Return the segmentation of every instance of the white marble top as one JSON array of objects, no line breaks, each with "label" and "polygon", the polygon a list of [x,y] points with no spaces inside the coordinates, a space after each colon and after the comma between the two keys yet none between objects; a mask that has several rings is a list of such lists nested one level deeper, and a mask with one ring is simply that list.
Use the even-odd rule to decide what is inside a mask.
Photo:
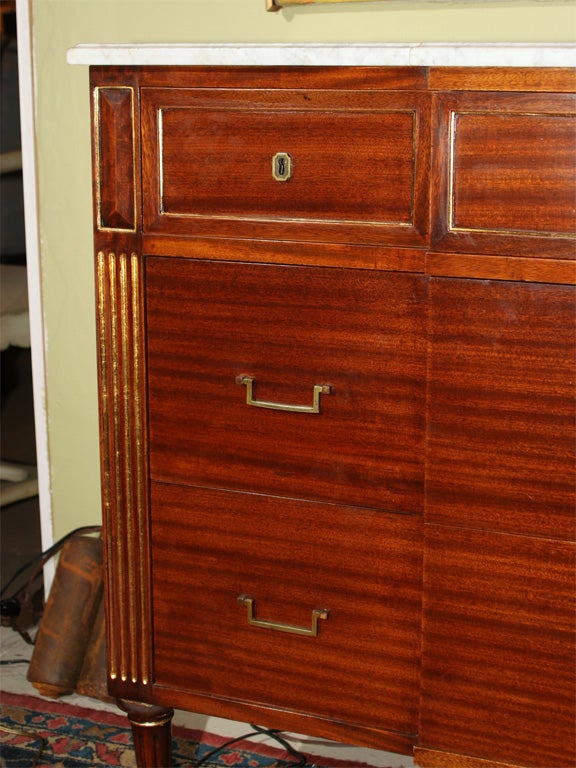
[{"label": "white marble top", "polygon": [[80,44],[68,50],[67,59],[70,64],[93,65],[162,65],[259,66],[453,66],[576,67],[576,44],[551,44],[499,43],[486,44],[472,43],[454,44],[450,43],[334,44],[228,44],[216,43],[212,44]]}]

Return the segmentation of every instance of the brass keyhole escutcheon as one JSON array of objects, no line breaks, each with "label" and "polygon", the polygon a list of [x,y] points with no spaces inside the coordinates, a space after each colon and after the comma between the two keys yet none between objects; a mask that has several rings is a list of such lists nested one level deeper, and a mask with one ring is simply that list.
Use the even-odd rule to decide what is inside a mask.
[{"label": "brass keyhole escutcheon", "polygon": [[290,154],[285,152],[277,152],[272,159],[272,174],[274,179],[281,182],[288,181],[292,175],[292,158]]}]

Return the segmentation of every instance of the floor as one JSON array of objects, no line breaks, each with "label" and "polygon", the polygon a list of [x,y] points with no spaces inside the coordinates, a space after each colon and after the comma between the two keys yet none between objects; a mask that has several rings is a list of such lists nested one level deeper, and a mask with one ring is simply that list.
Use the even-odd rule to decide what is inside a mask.
[{"label": "floor", "polygon": [[[294,735],[289,739],[296,749],[305,753],[312,762],[315,754],[344,761],[364,762],[368,768],[413,768],[414,764],[411,758],[374,750],[357,748],[309,737]],[[206,717],[200,715],[176,711],[173,724],[208,733],[215,733],[228,738],[233,738],[250,731],[250,725]],[[2,691],[38,696],[38,692],[26,678],[27,664],[12,664],[0,667],[0,701]],[[0,660],[30,659],[32,649],[11,629],[2,626],[0,630]],[[73,694],[62,698],[65,702],[73,705],[119,713],[115,705]],[[259,739],[261,743],[265,743],[277,747],[271,740]]]}]

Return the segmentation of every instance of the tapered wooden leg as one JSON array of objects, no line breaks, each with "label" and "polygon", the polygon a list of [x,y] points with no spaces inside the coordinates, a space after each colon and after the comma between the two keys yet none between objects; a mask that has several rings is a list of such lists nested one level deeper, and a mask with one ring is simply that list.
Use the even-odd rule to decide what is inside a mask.
[{"label": "tapered wooden leg", "polygon": [[171,768],[171,722],[174,710],[123,700],[118,700],[118,704],[128,715],[132,730],[136,759],[138,768]]}]

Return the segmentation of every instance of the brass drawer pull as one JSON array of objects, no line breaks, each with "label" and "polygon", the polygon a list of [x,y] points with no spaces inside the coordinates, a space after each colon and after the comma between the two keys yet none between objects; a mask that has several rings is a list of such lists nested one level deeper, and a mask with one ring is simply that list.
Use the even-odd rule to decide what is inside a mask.
[{"label": "brass drawer pull", "polygon": [[289,404],[277,403],[269,401],[257,400],[253,398],[253,386],[255,379],[249,376],[241,375],[236,378],[236,383],[240,385],[245,385],[247,390],[246,395],[246,404],[258,407],[284,411],[303,413],[320,413],[320,398],[321,394],[330,394],[332,389],[330,385],[314,385],[313,390],[313,404],[310,406]]},{"label": "brass drawer pull", "polygon": [[318,637],[318,625],[319,619],[327,619],[329,615],[328,609],[312,609],[312,615],[311,626],[310,628],[291,625],[282,623],[256,619],[254,615],[254,599],[241,594],[238,598],[239,604],[247,608],[247,620],[249,625],[303,636]]}]

